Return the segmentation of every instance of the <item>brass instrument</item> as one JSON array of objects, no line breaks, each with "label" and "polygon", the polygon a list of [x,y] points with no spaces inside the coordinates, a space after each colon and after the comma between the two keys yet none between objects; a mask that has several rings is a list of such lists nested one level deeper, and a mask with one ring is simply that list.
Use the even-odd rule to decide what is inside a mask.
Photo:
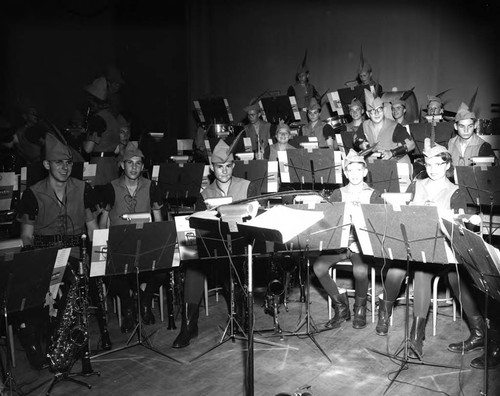
[{"label": "brass instrument", "polygon": [[82,234],[82,241],[81,256],[79,262],[78,275],[71,269],[75,279],[68,290],[65,308],[59,312],[58,319],[58,326],[53,336],[47,355],[49,359],[51,370],[56,372],[65,373],[69,372],[78,358],[82,358],[82,370],[84,374],[89,374],[93,372],[90,363],[90,353],[88,345],[88,280],[85,261],[86,259],[86,236]]}]

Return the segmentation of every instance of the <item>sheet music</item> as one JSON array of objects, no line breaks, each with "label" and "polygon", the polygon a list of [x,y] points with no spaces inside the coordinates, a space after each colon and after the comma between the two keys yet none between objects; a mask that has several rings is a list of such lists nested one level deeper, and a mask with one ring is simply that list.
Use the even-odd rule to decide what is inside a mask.
[{"label": "sheet music", "polygon": [[72,248],[65,248],[63,249],[59,249],[56,257],[55,264],[53,270],[49,287],[50,293],[54,299],[56,298],[65,270],[69,257]]},{"label": "sheet music", "polygon": [[109,229],[100,229],[98,230],[94,230],[93,236],[93,240],[91,256],[91,260],[90,277],[103,276],[105,275],[107,255],[107,245],[109,237]]}]

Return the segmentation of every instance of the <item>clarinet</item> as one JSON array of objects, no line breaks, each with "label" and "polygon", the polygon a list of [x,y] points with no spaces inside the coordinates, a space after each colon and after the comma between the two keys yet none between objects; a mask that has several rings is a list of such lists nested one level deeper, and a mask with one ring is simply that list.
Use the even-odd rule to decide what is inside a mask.
[{"label": "clarinet", "polygon": [[175,321],[174,316],[174,275],[173,273],[169,271],[168,273],[168,277],[167,282],[168,280],[167,297],[168,320],[168,325],[167,329],[169,330],[172,329],[176,329]]}]

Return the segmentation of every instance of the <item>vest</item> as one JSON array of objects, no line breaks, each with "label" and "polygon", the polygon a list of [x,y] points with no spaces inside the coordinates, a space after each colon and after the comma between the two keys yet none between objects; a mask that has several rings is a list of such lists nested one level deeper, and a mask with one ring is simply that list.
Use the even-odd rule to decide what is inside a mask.
[{"label": "vest", "polygon": [[203,199],[226,197],[224,196],[232,197],[234,201],[242,200],[247,198],[248,186],[251,184],[248,180],[232,176],[231,183],[226,196],[218,187],[216,181],[213,182],[208,186],[201,192]]},{"label": "vest", "polygon": [[452,196],[458,188],[458,186],[452,183],[447,179],[443,180],[444,188],[439,191],[437,195],[431,196],[429,192],[426,188],[429,182],[429,179],[417,179],[415,182],[415,191],[414,196],[411,202],[412,205],[426,205],[430,201],[441,210],[445,211],[451,208],[450,204]]},{"label": "vest", "polygon": [[450,139],[448,143],[448,149],[452,157],[452,163],[456,166],[468,166],[473,164],[471,158],[479,156],[479,152],[481,148],[485,141],[475,134],[473,134],[470,138],[467,146],[465,150],[464,155],[462,155],[460,144],[460,137],[456,136]]},{"label": "vest", "polygon": [[117,225],[130,224],[127,220],[122,219],[120,216],[126,213],[150,213],[152,209],[151,206],[150,190],[151,186],[151,181],[142,177],[138,178],[138,185],[133,196],[131,196],[125,184],[123,176],[112,181],[111,184],[114,190],[115,198],[114,203],[109,212],[110,225]]}]

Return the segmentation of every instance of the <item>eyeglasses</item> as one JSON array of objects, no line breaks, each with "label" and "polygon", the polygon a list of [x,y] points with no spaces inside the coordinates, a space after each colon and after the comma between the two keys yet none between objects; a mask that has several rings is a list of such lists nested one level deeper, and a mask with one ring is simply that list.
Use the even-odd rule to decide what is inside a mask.
[{"label": "eyeglasses", "polygon": [[376,109],[372,109],[367,112],[371,115],[380,114],[384,113],[383,112],[383,107],[379,107]]},{"label": "eyeglasses", "polygon": [[439,163],[426,163],[425,166],[427,168],[436,167],[440,167],[448,163],[446,162],[441,162]]}]

